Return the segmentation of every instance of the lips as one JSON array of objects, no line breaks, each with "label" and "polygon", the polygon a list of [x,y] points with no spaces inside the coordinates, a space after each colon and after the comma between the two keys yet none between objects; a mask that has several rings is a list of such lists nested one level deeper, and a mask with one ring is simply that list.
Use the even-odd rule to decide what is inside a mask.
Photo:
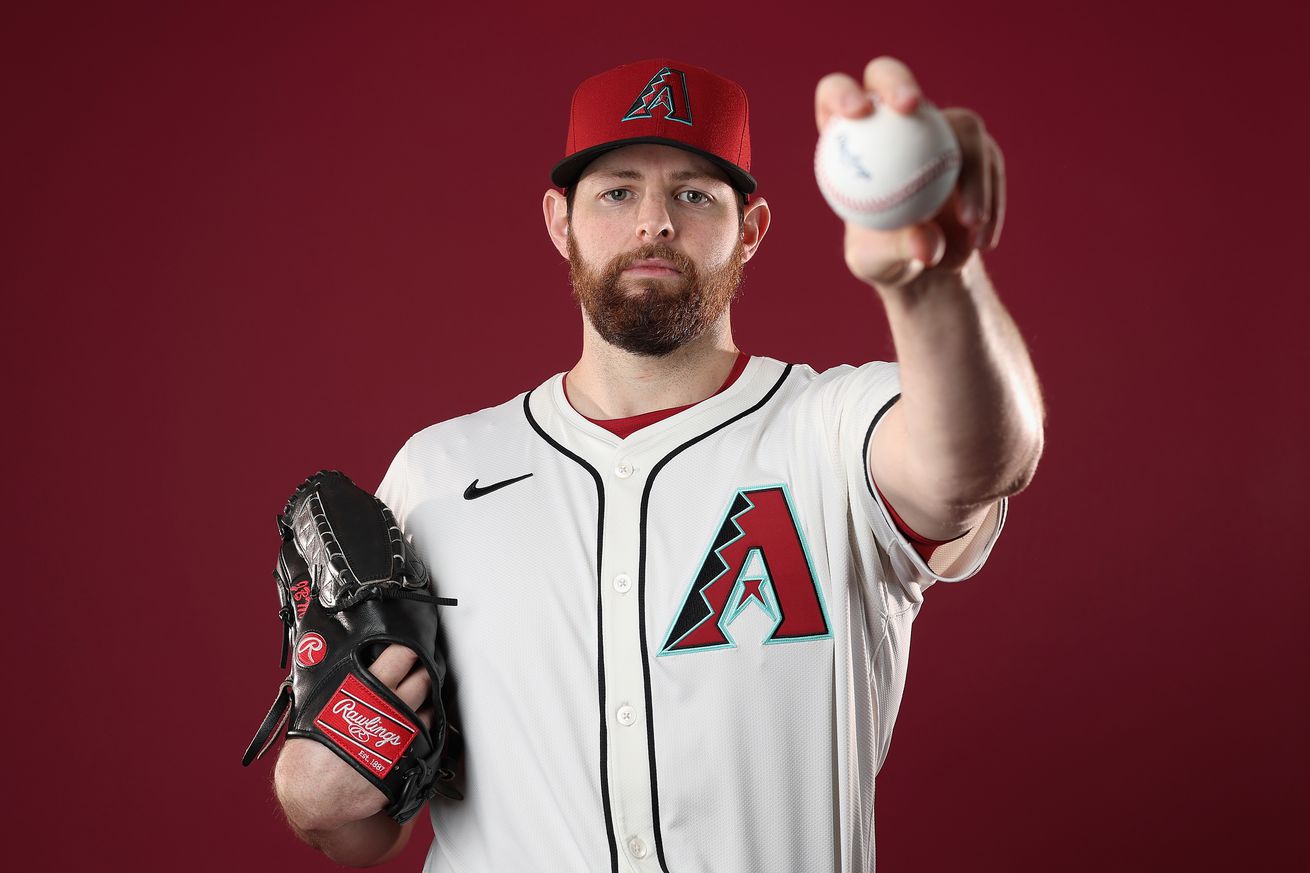
[{"label": "lips", "polygon": [[646,272],[653,275],[672,274],[677,274],[681,272],[673,262],[661,259],[641,259],[629,265],[623,272]]}]

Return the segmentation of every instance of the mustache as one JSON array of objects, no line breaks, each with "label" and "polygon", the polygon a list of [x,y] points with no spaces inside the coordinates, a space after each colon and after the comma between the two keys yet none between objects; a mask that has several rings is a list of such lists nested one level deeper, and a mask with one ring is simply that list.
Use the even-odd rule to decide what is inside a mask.
[{"label": "mustache", "polygon": [[695,277],[696,273],[695,266],[691,259],[684,254],[666,245],[658,243],[651,243],[617,257],[610,265],[606,272],[611,277],[615,277],[638,261],[650,259],[662,259],[671,262],[684,276]]}]

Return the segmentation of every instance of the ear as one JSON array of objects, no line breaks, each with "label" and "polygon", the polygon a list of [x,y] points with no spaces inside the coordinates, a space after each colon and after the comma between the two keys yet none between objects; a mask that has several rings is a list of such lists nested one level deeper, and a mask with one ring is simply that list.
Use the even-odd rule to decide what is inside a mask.
[{"label": "ear", "polygon": [[545,192],[543,203],[543,213],[549,235],[558,252],[567,260],[568,256],[567,242],[569,230],[569,226],[567,210],[567,202],[564,194],[553,188]]},{"label": "ear", "polygon": [[750,260],[767,232],[771,221],[771,214],[767,201],[761,197],[753,199],[744,207],[742,227],[742,244],[744,249],[746,262]]}]

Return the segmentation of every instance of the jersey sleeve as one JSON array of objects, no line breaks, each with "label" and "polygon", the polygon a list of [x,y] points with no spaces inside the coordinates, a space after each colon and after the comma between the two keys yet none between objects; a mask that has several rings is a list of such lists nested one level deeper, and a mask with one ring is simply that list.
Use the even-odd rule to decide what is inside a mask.
[{"label": "jersey sleeve", "polygon": [[869,473],[867,459],[874,432],[900,396],[898,364],[885,362],[872,362],[856,368],[846,367],[830,382],[826,420],[829,424],[829,435],[839,468],[847,480],[853,517],[857,523],[871,528],[879,545],[887,554],[898,579],[904,584],[916,583],[921,590],[937,581],[954,582],[970,578],[981,569],[1002,529],[1008,505],[1008,499],[1002,499],[992,506],[979,524],[964,536],[938,546],[928,560],[923,557],[911,538],[898,528],[894,514],[884,501]]},{"label": "jersey sleeve", "polygon": [[409,443],[408,440],[395,455],[374,495],[381,500],[390,508],[402,531],[406,530],[409,507],[408,503],[409,493],[408,457]]}]

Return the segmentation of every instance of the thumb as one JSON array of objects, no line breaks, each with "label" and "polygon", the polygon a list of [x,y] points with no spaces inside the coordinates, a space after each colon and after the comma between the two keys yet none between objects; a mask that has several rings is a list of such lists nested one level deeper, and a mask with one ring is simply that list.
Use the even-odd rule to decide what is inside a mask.
[{"label": "thumb", "polygon": [[941,228],[932,221],[891,231],[878,231],[847,223],[846,228],[845,253],[848,267],[855,276],[867,282],[888,287],[897,287],[913,280],[925,270],[940,262],[946,251],[946,237]]}]

